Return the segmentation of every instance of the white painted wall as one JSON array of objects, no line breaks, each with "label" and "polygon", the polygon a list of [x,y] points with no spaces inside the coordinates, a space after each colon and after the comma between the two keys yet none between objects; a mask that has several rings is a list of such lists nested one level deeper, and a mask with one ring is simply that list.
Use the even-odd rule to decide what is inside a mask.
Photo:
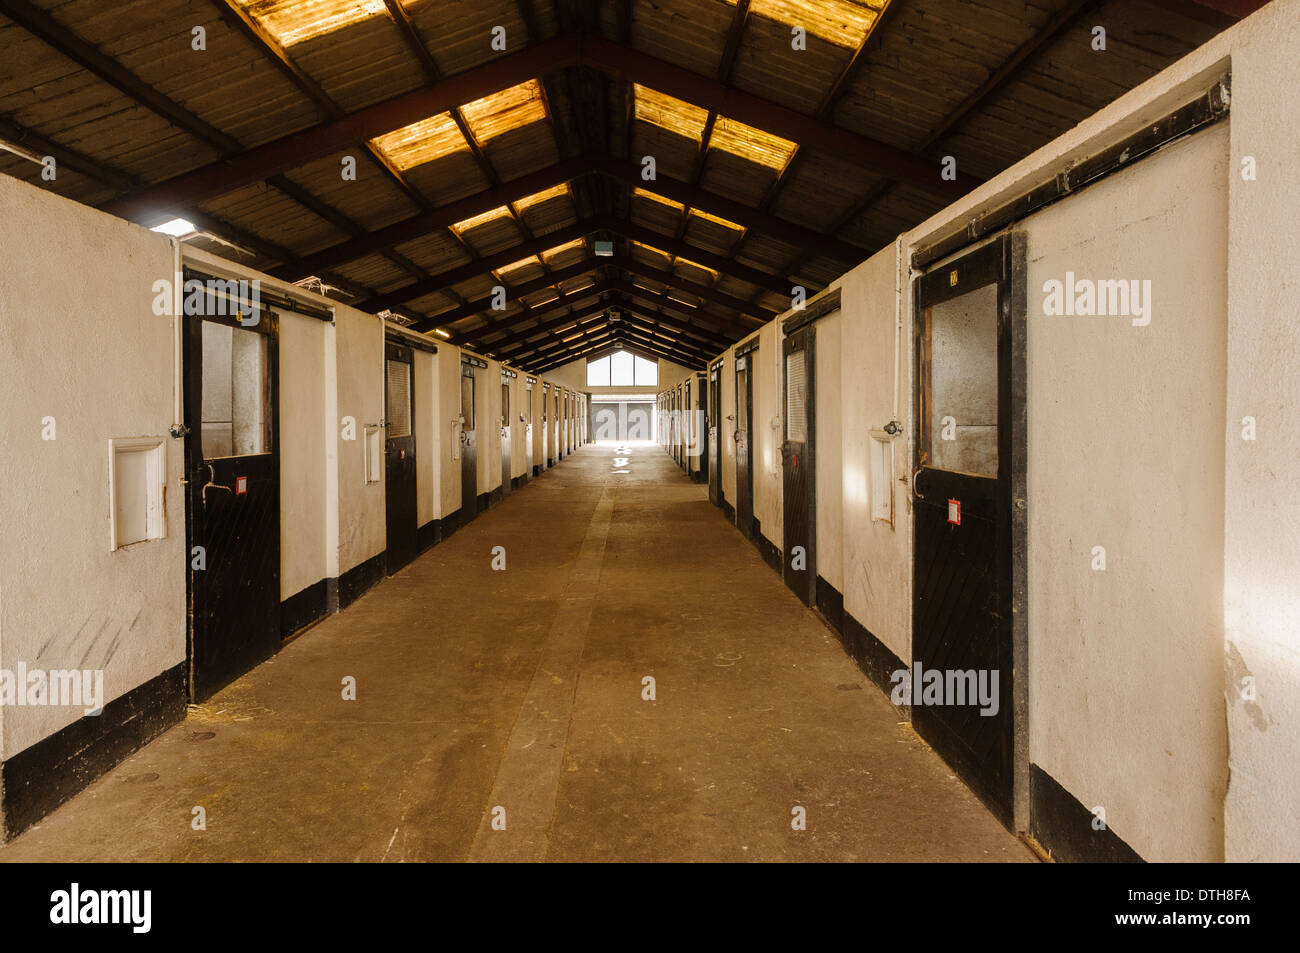
[{"label": "white painted wall", "polygon": [[443,518],[459,510],[461,503],[461,465],[459,455],[459,430],[453,422],[458,420],[460,412],[460,350],[454,346],[440,345],[436,358],[437,374],[436,383],[438,399],[436,406],[436,423],[439,429],[439,440],[437,497],[438,503],[436,518]]},{"label": "white painted wall", "polygon": [[[1300,125],[1295,120],[1300,92],[1300,3],[1273,3],[1218,40],[1232,49],[1233,98],[1229,163],[1227,394],[1225,420],[1225,623],[1226,689],[1231,781],[1225,803],[1225,854],[1228,861],[1300,861],[1300,682],[1300,522],[1295,491],[1300,485],[1300,461],[1294,424],[1300,409],[1300,283],[1295,278],[1300,255],[1300,186],[1293,169],[1300,150]],[[1246,156],[1256,159],[1258,178],[1246,182],[1239,171]],[[1244,417],[1256,419],[1256,440],[1242,440]],[[1242,696],[1245,678],[1254,679],[1255,700]]]},{"label": "white painted wall", "polygon": [[[727,349],[722,355],[723,365],[719,372],[720,404],[719,436],[721,451],[721,478],[720,485],[726,502],[734,508],[736,497],[736,442],[734,438],[736,427],[736,394],[735,347]],[[710,364],[717,362],[715,358]]]},{"label": "white painted wall", "polygon": [[327,577],[327,511],[332,502],[326,494],[326,423],[323,412],[325,402],[326,324],[316,318],[285,312],[279,315],[279,360],[281,536],[281,601]]},{"label": "white painted wall", "polygon": [[762,535],[778,549],[783,549],[783,494],[780,447],[783,437],[781,398],[783,383],[782,337],[779,323],[773,320],[760,330],[760,346],[751,355],[754,390],[751,426],[753,451],[754,516],[759,520]]},{"label": "white painted wall", "polygon": [[440,427],[438,367],[437,355],[420,349],[413,349],[413,362],[414,421],[417,489],[417,526],[423,526],[439,516],[438,481],[441,475],[441,438],[448,428]]},{"label": "white painted wall", "polygon": [[[173,278],[173,248],[168,239],[9,177],[0,177],[0,320],[0,430],[5,436],[0,460],[0,667],[13,671],[22,662],[32,669],[102,669],[105,695],[110,701],[185,660],[185,541],[182,442],[167,435],[174,418],[174,319],[153,313],[153,281]],[[111,438],[161,437],[166,457],[165,537],[111,551],[110,442]],[[83,717],[84,707],[0,706],[0,754],[6,759]],[[41,439],[45,417],[54,418],[54,440]]]},{"label": "white painted wall", "polygon": [[843,406],[841,372],[842,354],[841,313],[837,311],[817,321],[814,333],[814,494],[816,509],[815,569],[817,574],[838,591],[843,592],[843,534],[842,530],[843,496],[842,429],[844,415],[854,416],[854,409]]},{"label": "white painted wall", "polygon": [[[1108,825],[1148,861],[1220,860],[1223,854],[1222,800],[1228,779],[1222,668],[1224,458],[1223,417],[1226,387],[1228,126],[1222,123],[1027,219],[1028,249],[1030,758],[1088,807],[1104,806]],[[1043,282],[1064,279],[1067,270],[1081,277],[1136,278],[1152,281],[1152,323],[1136,328],[1129,317],[1068,317],[1043,314]],[[1092,569],[1094,546],[1105,547],[1106,571]]]},{"label": "white painted wall", "polygon": [[369,484],[365,483],[365,427],[381,423],[384,407],[384,329],[379,318],[336,303],[335,310],[337,365],[337,411],[340,418],[351,417],[356,421],[355,440],[340,439],[339,444],[338,477],[339,571],[340,575],[383,551],[386,545],[385,501],[385,480]]},{"label": "white painted wall", "polygon": [[[911,446],[911,396],[910,317],[906,317],[901,335],[895,333],[900,316],[897,289],[899,263],[897,246],[890,246],[841,278],[840,346],[842,411],[842,553],[844,610],[902,660],[911,659],[912,539],[911,503],[908,483]],[[896,416],[905,429],[893,442],[893,524],[872,519],[869,432],[882,430]],[[896,360],[895,340],[902,346]],[[819,534],[825,521],[819,519]]]}]

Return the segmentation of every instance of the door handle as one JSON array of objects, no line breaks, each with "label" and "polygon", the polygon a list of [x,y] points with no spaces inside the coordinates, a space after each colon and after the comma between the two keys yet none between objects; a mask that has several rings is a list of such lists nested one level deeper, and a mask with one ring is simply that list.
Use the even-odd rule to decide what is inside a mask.
[{"label": "door handle", "polygon": [[209,489],[221,490],[234,495],[234,489],[215,482],[215,471],[213,465],[209,464],[205,467],[209,470],[209,480],[201,489],[201,496],[203,507],[206,508],[207,497],[207,493]]},{"label": "door handle", "polygon": [[918,485],[919,477],[924,468],[918,467],[913,471],[911,480],[912,484],[912,492],[915,499],[922,500],[927,499],[923,494],[919,492]]}]

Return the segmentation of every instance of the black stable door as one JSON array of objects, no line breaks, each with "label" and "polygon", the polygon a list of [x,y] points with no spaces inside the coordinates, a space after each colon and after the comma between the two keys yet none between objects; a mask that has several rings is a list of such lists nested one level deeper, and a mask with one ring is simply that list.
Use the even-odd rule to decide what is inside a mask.
[{"label": "black stable door", "polygon": [[412,348],[390,340],[386,342],[385,413],[385,437],[386,551],[387,573],[394,574],[414,559],[418,551],[418,533],[416,450],[414,407],[414,362]]},{"label": "black stable door", "polygon": [[915,280],[916,416],[918,427],[912,483],[914,507],[913,663],[954,683],[982,684],[996,705],[954,695],[938,705],[912,698],[913,725],[1006,823],[1010,822],[1013,787],[1012,624],[1012,519],[1011,334],[1011,242],[1003,238]]},{"label": "black stable door", "polygon": [[280,498],[278,442],[278,317],[262,310],[229,317],[219,312],[232,310],[210,295],[207,299],[209,314],[186,318],[184,365],[186,444],[188,594],[190,605],[188,633],[189,687],[192,701],[201,702],[275,652],[280,642]]}]

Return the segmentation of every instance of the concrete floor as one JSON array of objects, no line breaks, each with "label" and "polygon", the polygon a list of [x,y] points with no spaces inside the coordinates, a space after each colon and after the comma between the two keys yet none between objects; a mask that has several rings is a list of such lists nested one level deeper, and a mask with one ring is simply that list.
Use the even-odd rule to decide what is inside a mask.
[{"label": "concrete floor", "polygon": [[[636,445],[617,468],[612,445],[591,445],[572,455],[335,616],[326,619],[58,810],[0,851],[0,860],[310,860],[339,861],[506,860],[1033,861],[1032,855],[989,814],[846,657],[833,633],[791,594],[753,548],[656,445]],[[490,569],[495,546],[506,547],[507,570]],[[343,677],[356,677],[356,701],[342,700]],[[792,830],[794,807],[806,808],[807,830]],[[656,679],[656,700],[642,700],[644,676]],[[193,830],[194,807],[205,808],[206,830]],[[504,808],[505,831],[491,827],[495,807]]]}]

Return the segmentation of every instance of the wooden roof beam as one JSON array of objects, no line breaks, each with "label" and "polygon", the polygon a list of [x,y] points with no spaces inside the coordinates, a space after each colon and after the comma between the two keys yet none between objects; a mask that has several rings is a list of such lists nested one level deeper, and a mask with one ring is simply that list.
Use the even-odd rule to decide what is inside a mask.
[{"label": "wooden roof beam", "polygon": [[[247,150],[102,205],[103,210],[134,220],[147,221],[170,214],[176,205],[199,202],[270,177],[286,169],[298,167],[352,145],[475,100],[576,62],[578,47],[571,37],[555,37],[515,53],[507,53],[443,80]],[[1,8],[27,0],[0,0]]]},{"label": "wooden roof beam", "polygon": [[809,147],[819,149],[889,177],[907,181],[952,199],[980,185],[980,179],[961,172],[953,183],[941,180],[939,166],[922,156],[820,120],[761,97],[728,86],[615,41],[590,36],[583,39],[582,61],[706,109],[711,109],[743,123]]}]

